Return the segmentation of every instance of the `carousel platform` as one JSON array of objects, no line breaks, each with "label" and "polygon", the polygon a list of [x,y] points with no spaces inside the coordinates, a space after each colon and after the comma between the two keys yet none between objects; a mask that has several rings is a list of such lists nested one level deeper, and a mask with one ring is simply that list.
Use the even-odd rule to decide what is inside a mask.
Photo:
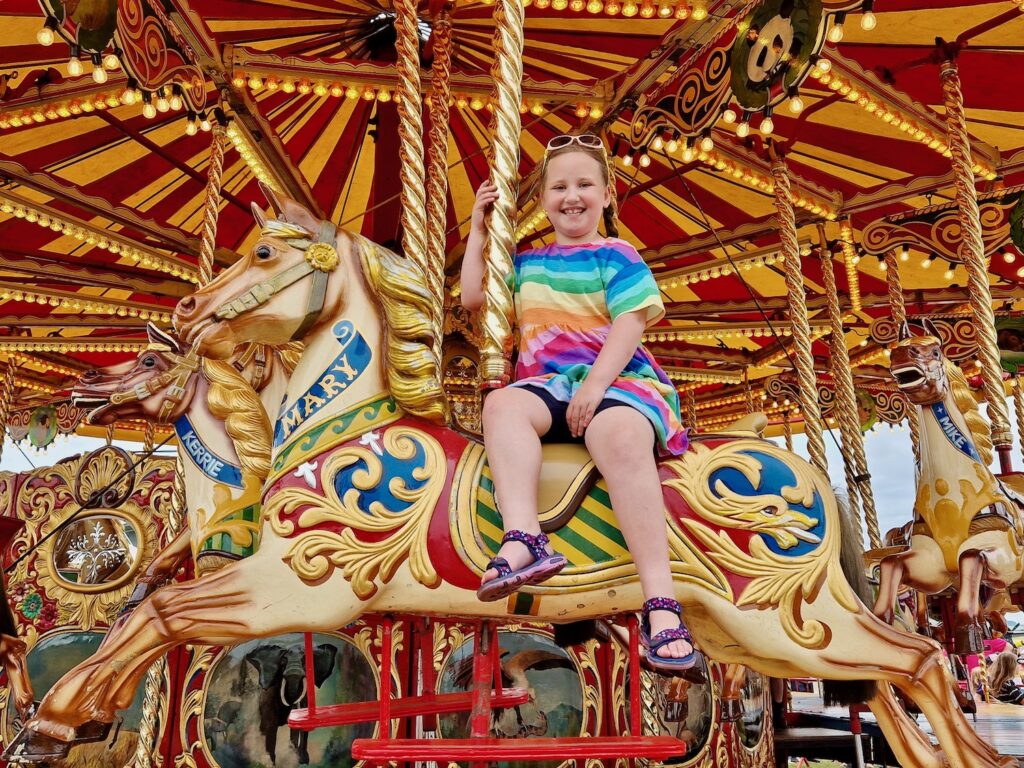
[{"label": "carousel platform", "polygon": [[[997,748],[1001,754],[1012,756],[1024,762],[1024,706],[999,703],[986,704],[979,701],[977,716],[968,718],[977,732],[988,742]],[[825,725],[831,723],[833,728],[843,729],[843,722],[849,729],[850,715],[846,707],[826,707],[821,696],[816,692],[792,692],[792,712],[802,717],[805,722]],[[880,731],[873,715],[868,711],[860,715],[865,735]],[[923,730],[935,739],[930,726],[923,715],[918,715],[917,720]]]}]

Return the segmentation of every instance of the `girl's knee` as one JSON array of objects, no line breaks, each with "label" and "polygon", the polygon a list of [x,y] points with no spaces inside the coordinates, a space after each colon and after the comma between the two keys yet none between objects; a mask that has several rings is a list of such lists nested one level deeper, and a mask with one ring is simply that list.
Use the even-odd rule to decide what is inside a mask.
[{"label": "girl's knee", "polygon": [[519,402],[521,393],[511,389],[497,389],[488,394],[484,401],[482,412],[482,421],[485,430],[491,428],[504,422],[518,418],[526,418]]}]

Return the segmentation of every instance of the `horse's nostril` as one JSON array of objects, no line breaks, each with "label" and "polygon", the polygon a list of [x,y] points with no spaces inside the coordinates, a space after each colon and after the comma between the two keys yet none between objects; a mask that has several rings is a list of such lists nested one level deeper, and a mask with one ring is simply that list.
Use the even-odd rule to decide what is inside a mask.
[{"label": "horse's nostril", "polygon": [[196,303],[193,296],[186,296],[179,301],[177,307],[177,314],[182,315],[187,315],[191,313],[195,310]]},{"label": "horse's nostril", "polygon": [[80,381],[85,382],[94,380],[100,376],[99,372],[95,369],[89,369],[82,373],[80,377]]}]

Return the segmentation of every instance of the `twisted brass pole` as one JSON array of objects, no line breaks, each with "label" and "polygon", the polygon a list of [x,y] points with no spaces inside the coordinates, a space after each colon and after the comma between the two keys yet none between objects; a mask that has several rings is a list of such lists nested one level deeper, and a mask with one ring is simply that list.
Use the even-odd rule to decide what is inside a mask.
[{"label": "twisted brass pole", "polygon": [[143,451],[146,453],[150,453],[154,449],[155,439],[155,427],[152,421],[148,420],[145,423],[143,437]]},{"label": "twisted brass pole", "polygon": [[220,204],[224,154],[226,141],[226,127],[216,120],[211,132],[210,159],[205,192],[203,225],[202,226],[198,270],[200,288],[212,280],[214,256]]},{"label": "twisted brass pole", "polygon": [[837,392],[840,429],[844,451],[843,459],[848,488],[856,491],[849,494],[851,510],[857,523],[857,531],[862,530],[858,498],[863,511],[871,548],[881,547],[881,538],[859,420],[855,385],[849,355],[844,336],[842,318],[831,252],[825,246],[821,250],[821,263],[829,317],[832,329],[831,342],[831,366]]},{"label": "twisted brass pole", "polygon": [[444,8],[434,19],[432,34],[433,56],[431,91],[428,101],[430,125],[427,177],[427,245],[428,281],[434,299],[431,321],[434,331],[434,352],[438,359],[442,360],[444,271],[446,259],[446,219],[448,184],[447,163],[448,153],[450,78],[452,33],[450,14]]},{"label": "twisted brass pole", "polygon": [[744,366],[743,373],[743,378],[745,402],[747,413],[750,414],[754,412],[754,407],[752,391],[749,376],[749,369]]},{"label": "twisted brass pole", "polygon": [[994,314],[983,240],[968,133],[957,66],[951,58],[942,64],[941,75],[955,184],[957,205],[962,232],[960,254],[967,271],[971,310],[974,318],[983,385],[987,402],[993,442],[999,455],[1001,467],[1005,473],[1011,470],[1010,450],[1012,443],[996,335]]},{"label": "twisted brass pole", "polygon": [[[401,222],[403,233],[402,243],[405,255],[420,267],[422,274],[429,276],[431,271],[428,264],[426,224],[426,187],[424,159],[421,81],[420,77],[417,4],[414,0],[398,0],[394,3],[398,78],[397,103],[399,118],[399,140],[401,191]],[[442,300],[440,287],[428,278],[432,290],[436,290],[433,303],[440,308]],[[435,337],[439,332],[440,328],[435,328]]]},{"label": "twisted brass pole", "polygon": [[794,344],[799,391],[809,455],[811,463],[827,476],[827,461],[823,436],[823,424],[817,394],[817,384],[811,345],[811,336],[801,268],[797,229],[791,195],[791,184],[784,158],[772,146],[772,168],[774,183],[774,197],[782,252],[785,257],[785,271],[790,319]]},{"label": "twisted brass pole", "polygon": [[492,124],[493,155],[490,177],[500,195],[486,219],[488,236],[484,249],[485,268],[483,309],[481,316],[482,336],[480,372],[486,387],[507,383],[510,376],[508,357],[512,341],[512,290],[506,279],[512,272],[512,256],[515,245],[515,232],[519,143],[521,128],[522,61],[524,10],[521,0],[498,0],[495,4],[494,61],[491,72],[495,83],[490,102],[495,107]]},{"label": "twisted brass pole", "polygon": [[698,414],[696,404],[696,397],[694,389],[687,390],[687,411],[688,425],[692,431],[696,432],[698,428]]},{"label": "twisted brass pole", "polygon": [[1015,412],[1018,432],[1018,437],[1022,454],[1024,456],[1024,393],[1021,388],[1021,382],[1020,377],[1015,375],[1013,378],[1013,392]]},{"label": "twisted brass pole", "polygon": [[791,452],[793,451],[793,438],[791,418],[791,411],[787,409],[783,413],[783,430],[786,449]]},{"label": "twisted brass pole", "polygon": [[[887,288],[892,317],[898,328],[907,323],[907,316],[903,291],[901,283],[900,266],[894,250],[889,250],[885,256]],[[907,418],[915,461],[915,466],[919,466],[920,460],[920,427],[916,408],[912,407],[907,409]]]},{"label": "twisted brass pole", "polygon": [[8,361],[0,391],[0,457],[2,457],[5,442],[7,435],[7,426],[13,404],[14,393],[16,384],[16,370],[19,362],[15,355],[9,355]]},{"label": "twisted brass pole", "polygon": [[166,676],[167,665],[166,656],[162,656],[148,669],[144,684],[144,698],[138,733],[136,751],[131,768],[151,768],[154,764],[159,746],[160,727],[166,708],[166,697],[161,695],[161,687]]}]

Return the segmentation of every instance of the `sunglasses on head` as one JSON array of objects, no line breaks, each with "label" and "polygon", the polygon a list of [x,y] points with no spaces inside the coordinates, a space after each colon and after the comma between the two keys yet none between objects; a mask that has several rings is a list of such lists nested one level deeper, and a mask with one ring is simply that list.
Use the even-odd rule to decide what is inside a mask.
[{"label": "sunglasses on head", "polygon": [[604,144],[601,138],[594,134],[586,133],[578,135],[571,135],[567,134],[554,137],[546,144],[546,151],[550,151],[567,147],[573,144],[577,144],[585,148],[605,150]]}]

